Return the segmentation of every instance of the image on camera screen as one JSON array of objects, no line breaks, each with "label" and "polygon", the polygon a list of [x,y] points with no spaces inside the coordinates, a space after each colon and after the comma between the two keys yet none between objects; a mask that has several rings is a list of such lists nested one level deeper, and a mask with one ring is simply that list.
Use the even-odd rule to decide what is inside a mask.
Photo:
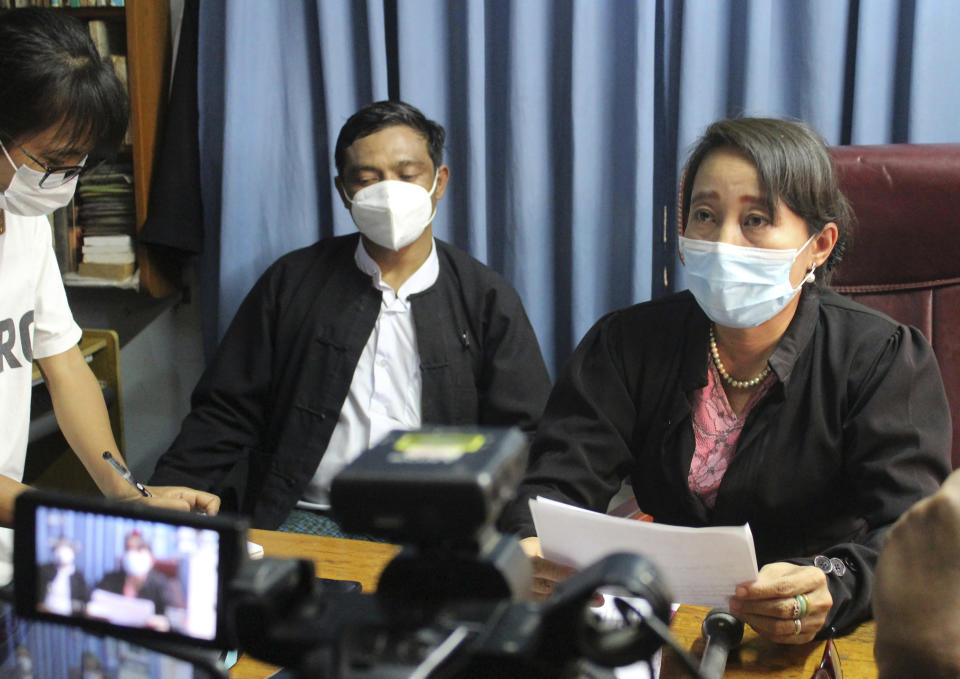
[{"label": "image on camera screen", "polygon": [[173,633],[203,640],[215,639],[217,626],[219,535],[216,531],[141,519],[106,515],[58,507],[38,507],[36,516],[37,612],[58,616],[88,619],[125,627]]}]

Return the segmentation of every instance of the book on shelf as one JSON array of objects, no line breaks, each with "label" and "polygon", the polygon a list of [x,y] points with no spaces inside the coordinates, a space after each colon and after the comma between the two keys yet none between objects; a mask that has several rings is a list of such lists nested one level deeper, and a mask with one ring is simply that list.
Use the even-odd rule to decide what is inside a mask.
[{"label": "book on shelf", "polygon": [[0,0],[0,9],[6,9],[18,7],[29,7],[33,6],[40,7],[63,8],[71,9],[75,8],[98,7],[124,7],[124,0]]},{"label": "book on shelf", "polygon": [[128,278],[133,275],[135,268],[135,264],[131,263],[122,264],[100,263],[93,263],[81,261],[78,267],[77,273],[81,276],[96,278],[101,278],[120,281]]},{"label": "book on shelf", "polygon": [[128,87],[127,64],[127,60],[125,56],[121,54],[111,54],[109,58],[116,74],[123,85],[126,91]]},{"label": "book on shelf", "polygon": [[80,252],[80,230],[76,223],[74,202],[72,200],[68,205],[55,211],[50,217],[52,233],[52,240],[55,254],[61,274],[76,271],[79,262]]},{"label": "book on shelf", "polygon": [[127,252],[100,252],[96,250],[88,250],[84,246],[82,261],[86,263],[119,264],[135,264],[135,254],[133,251]]},{"label": "book on shelf", "polygon": [[78,184],[76,195],[77,205],[77,220],[85,237],[96,235],[132,235],[135,231],[135,213],[134,190],[131,163],[124,161],[110,163],[105,163],[83,175]]},{"label": "book on shelf", "polygon": [[90,236],[84,239],[82,250],[82,261],[88,263],[119,264],[135,264],[135,251],[131,237],[123,234],[118,236]]},{"label": "book on shelf", "polygon": [[106,21],[95,19],[87,21],[87,30],[99,54],[104,58],[108,57],[114,52],[111,43],[110,31]]},{"label": "book on shelf", "polygon": [[133,249],[133,238],[129,235],[94,235],[86,238],[84,245],[88,247],[102,249],[110,249],[113,251],[125,251]]},{"label": "book on shelf", "polygon": [[135,208],[131,165],[127,159],[109,163],[105,163],[83,175],[78,184],[76,198],[77,205],[76,220],[82,234],[82,242],[76,271],[81,276],[123,281],[133,275],[136,265],[133,235],[135,231]]},{"label": "book on shelf", "polygon": [[[127,57],[121,54],[111,54],[108,58],[112,65],[114,71],[121,83],[125,92],[129,92],[127,64]],[[128,146],[132,145],[132,136],[131,125],[128,124],[123,143],[124,145]]]}]

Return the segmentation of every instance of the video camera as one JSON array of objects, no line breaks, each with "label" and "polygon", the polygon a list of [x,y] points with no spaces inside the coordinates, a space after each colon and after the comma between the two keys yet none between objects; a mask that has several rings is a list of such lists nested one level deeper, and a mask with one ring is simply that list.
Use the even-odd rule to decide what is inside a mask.
[{"label": "video camera", "polygon": [[[528,601],[532,569],[516,538],[497,533],[494,523],[526,470],[527,441],[517,429],[456,430],[440,428],[394,433],[346,467],[334,480],[330,495],[335,517],[346,531],[373,534],[401,544],[403,550],[385,567],[375,595],[340,591],[315,578],[310,560],[246,559],[244,522],[236,519],[179,514],[134,504],[27,493],[17,499],[15,568],[17,614],[87,627],[147,643],[167,639],[193,646],[237,647],[257,658],[291,668],[297,677],[377,678],[514,676],[574,677],[650,658],[666,633],[671,598],[650,562],[638,555],[614,554],[565,580],[547,602]],[[166,623],[150,624],[150,612],[103,594],[94,609],[50,595],[48,561],[58,541],[74,540],[84,553],[105,554],[98,567],[105,579],[108,562],[124,560],[119,550],[152,542],[153,565],[165,560],[183,587],[183,598],[164,608]],[[642,602],[616,623],[599,619],[589,605],[595,591],[612,588]]]}]

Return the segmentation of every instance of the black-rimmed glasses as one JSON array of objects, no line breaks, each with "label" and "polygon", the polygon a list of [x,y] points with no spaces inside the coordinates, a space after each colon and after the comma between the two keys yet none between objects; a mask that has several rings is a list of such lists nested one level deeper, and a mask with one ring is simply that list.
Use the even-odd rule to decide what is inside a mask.
[{"label": "black-rimmed glasses", "polygon": [[55,188],[65,184],[81,174],[87,168],[85,167],[86,157],[78,165],[56,166],[49,166],[32,154],[15,140],[11,140],[28,158],[41,167],[44,173],[38,183],[39,188]]}]

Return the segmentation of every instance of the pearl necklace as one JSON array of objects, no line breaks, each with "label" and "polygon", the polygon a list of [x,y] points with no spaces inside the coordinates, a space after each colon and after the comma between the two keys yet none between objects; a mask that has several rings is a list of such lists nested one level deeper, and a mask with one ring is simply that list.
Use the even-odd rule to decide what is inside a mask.
[{"label": "pearl necklace", "polygon": [[753,378],[748,380],[738,380],[730,376],[727,371],[720,358],[715,336],[714,327],[711,323],[709,330],[710,352],[713,361],[721,377],[726,383],[735,388],[746,389],[754,387],[766,378],[769,374],[771,370],[768,363],[761,372]]}]

